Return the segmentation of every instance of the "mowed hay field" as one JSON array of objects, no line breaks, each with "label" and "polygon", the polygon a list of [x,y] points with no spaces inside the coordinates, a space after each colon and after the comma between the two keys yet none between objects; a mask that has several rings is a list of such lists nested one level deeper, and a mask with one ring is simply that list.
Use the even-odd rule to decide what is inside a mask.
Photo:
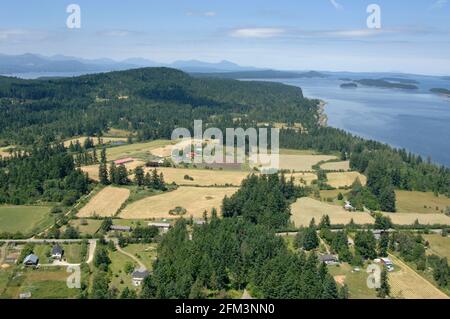
[{"label": "mowed hay field", "polygon": [[119,217],[126,219],[148,219],[171,218],[177,218],[177,216],[171,215],[168,212],[178,206],[185,208],[188,212],[183,217],[190,217],[191,215],[195,218],[202,218],[205,210],[209,211],[215,207],[219,212],[224,196],[230,196],[238,190],[237,188],[218,188],[210,187],[206,188],[196,187],[183,187],[173,191],[159,195],[153,196],[134,202],[123,209]]},{"label": "mowed hay field", "polygon": [[[431,192],[404,191],[396,191],[397,209],[399,213],[410,213],[433,214],[440,213],[441,211],[445,211],[446,207],[450,206],[450,198],[441,195],[437,197]],[[435,210],[437,206],[438,210]]]},{"label": "mowed hay field", "polygon": [[324,170],[337,171],[341,171],[341,170],[345,171],[349,171],[350,169],[350,161],[342,161],[338,162],[332,162],[323,164],[319,167]]},{"label": "mowed hay field", "polygon": [[389,273],[389,282],[391,286],[391,295],[396,298],[415,299],[448,299],[449,297],[421,276],[399,259],[392,255],[389,255],[396,268],[400,268],[400,270]]},{"label": "mowed hay field", "polygon": [[[279,169],[286,170],[298,172],[309,172],[313,171],[312,165],[313,166],[322,161],[326,161],[336,159],[336,157],[331,155],[297,155],[293,154],[288,155],[281,154],[279,157]],[[257,167],[262,168],[265,166],[263,165],[259,165],[258,163]]]},{"label": "mowed hay field", "polygon": [[108,161],[115,160],[127,157],[131,157],[144,158],[149,156],[153,156],[151,151],[159,148],[175,143],[169,140],[156,140],[150,142],[130,144],[126,145],[107,148],[106,152]]},{"label": "mowed hay field", "polygon": [[358,172],[334,172],[332,173],[327,173],[327,180],[328,178],[327,184],[335,188],[350,186],[352,185],[354,181],[358,178],[360,179],[362,185],[366,185],[367,181],[367,177],[363,175]]},{"label": "mowed hay field", "polygon": [[114,216],[123,204],[128,198],[130,194],[130,190],[125,188],[121,188],[109,186],[102,190],[97,194],[78,212],[77,217],[90,217],[94,216],[105,217]]},{"label": "mowed hay field", "polygon": [[296,173],[286,174],[286,179],[288,179],[292,177],[294,177],[294,181],[295,185],[309,185],[315,180],[317,180],[317,175],[313,173],[308,173],[304,172],[302,173]]},{"label": "mowed hay field", "polygon": [[433,235],[422,235],[426,241],[428,241],[430,245],[429,248],[427,252],[430,254],[434,254],[438,255],[442,257],[446,257],[449,261],[450,259],[450,237],[442,237],[441,235],[435,234],[431,234]]},{"label": "mowed hay field", "polygon": [[[249,175],[249,172],[226,170],[217,170],[195,169],[173,168],[156,168],[158,173],[163,173],[166,183],[170,183],[174,182],[179,185],[216,186],[224,186],[222,185],[240,186],[242,181]],[[151,173],[155,168],[146,168],[145,171]],[[185,175],[193,178],[193,180],[184,179]]]},{"label": "mowed hay field", "polygon": [[319,222],[323,215],[329,215],[332,224],[346,224],[350,222],[352,218],[356,224],[371,224],[375,221],[369,214],[362,212],[347,212],[341,207],[324,203],[308,197],[304,197],[297,200],[291,207],[291,219],[294,223],[296,227],[309,225],[312,218],[315,218],[317,224]]},{"label": "mowed hay field", "polygon": [[409,225],[413,224],[417,220],[419,220],[419,223],[424,225],[429,224],[431,225],[436,224],[450,225],[450,217],[443,214],[427,214],[405,213],[382,213],[387,217],[388,215],[394,224],[403,225]]},{"label": "mowed hay field", "polygon": [[36,227],[45,223],[50,220],[50,211],[51,207],[45,206],[11,206],[0,206],[0,233],[3,232],[15,233],[16,232],[27,233],[31,231]]},{"label": "mowed hay field", "polygon": [[[117,141],[126,142],[128,138],[120,137],[101,137],[100,139],[102,140],[103,144],[108,144],[114,142],[119,142]],[[64,146],[69,148],[70,144],[70,143],[74,144],[78,141],[82,146],[88,137],[85,136],[83,137],[74,138],[64,141]],[[93,141],[94,145],[98,145],[98,137],[90,137]]]},{"label": "mowed hay field", "polygon": [[[94,164],[96,165],[82,166],[81,169],[83,172],[88,173],[89,178],[93,179],[91,180],[99,181],[99,164]],[[124,164],[124,165],[127,169],[128,170],[134,170],[136,167],[145,165],[145,162],[137,160],[135,160],[135,161]],[[107,165],[108,169],[110,164]]]}]

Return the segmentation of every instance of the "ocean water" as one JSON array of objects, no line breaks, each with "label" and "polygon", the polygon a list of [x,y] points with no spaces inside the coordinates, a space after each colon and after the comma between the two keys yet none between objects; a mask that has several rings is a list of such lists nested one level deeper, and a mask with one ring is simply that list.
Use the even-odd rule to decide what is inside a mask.
[{"label": "ocean water", "polygon": [[359,87],[355,89],[341,89],[340,84],[345,83],[339,79],[346,76],[333,75],[328,78],[276,80],[278,82],[301,87],[305,97],[323,99],[326,103],[325,112],[328,117],[328,125],[345,130],[359,136],[387,143],[394,147],[404,148],[425,158],[431,157],[433,162],[450,167],[450,98],[428,92],[430,88],[445,88],[450,89],[450,82],[436,77],[417,76],[413,79],[418,80],[420,89],[412,91],[408,90],[374,88],[370,87]]}]

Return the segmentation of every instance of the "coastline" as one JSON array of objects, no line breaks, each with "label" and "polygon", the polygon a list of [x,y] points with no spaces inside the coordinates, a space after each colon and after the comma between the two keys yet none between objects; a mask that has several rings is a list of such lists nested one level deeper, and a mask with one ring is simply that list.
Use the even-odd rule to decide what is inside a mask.
[{"label": "coastline", "polygon": [[320,99],[319,98],[318,113],[318,122],[319,126],[323,127],[327,127],[328,125],[328,117],[325,112],[325,106],[329,103],[325,101]]}]

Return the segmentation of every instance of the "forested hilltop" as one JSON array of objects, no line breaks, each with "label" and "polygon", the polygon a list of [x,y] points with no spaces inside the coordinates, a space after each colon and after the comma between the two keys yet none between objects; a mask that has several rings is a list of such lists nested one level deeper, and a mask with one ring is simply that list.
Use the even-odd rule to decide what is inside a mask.
[{"label": "forested hilltop", "polygon": [[[375,210],[396,211],[394,189],[429,191],[450,196],[450,169],[436,165],[404,150],[396,150],[384,144],[355,137],[340,130],[321,126],[319,101],[304,98],[300,88],[277,83],[225,79],[195,78],[183,72],[167,68],[145,68],[53,80],[24,80],[0,76],[0,146],[14,145],[32,154],[34,144],[45,148],[49,144],[56,144],[70,137],[83,135],[100,136],[110,128],[122,129],[135,133],[136,140],[170,139],[173,128],[180,127],[192,128],[194,120],[203,120],[204,127],[213,126],[223,129],[230,127],[257,127],[264,123],[286,123],[285,128],[281,130],[281,147],[297,149],[312,149],[325,153],[340,153],[343,160],[349,159],[352,168],[368,175],[368,188],[355,195],[358,201]],[[15,167],[27,159],[25,155],[11,160],[0,160],[0,169],[6,182],[0,184],[2,202],[14,202],[14,198],[21,197],[20,202],[27,202],[26,197],[43,199],[48,178],[44,175],[37,177],[31,173],[28,182],[36,190],[29,196],[25,194],[16,195],[21,177],[11,175],[17,171]],[[296,129],[294,123],[301,123],[302,130]]]}]

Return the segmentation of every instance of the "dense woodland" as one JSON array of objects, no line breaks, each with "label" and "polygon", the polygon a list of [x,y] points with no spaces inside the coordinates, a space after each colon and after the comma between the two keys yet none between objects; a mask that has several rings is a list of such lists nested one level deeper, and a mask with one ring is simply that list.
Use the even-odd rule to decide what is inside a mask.
[{"label": "dense woodland", "polygon": [[[0,145],[15,145],[31,153],[37,143],[44,145],[61,141],[66,138],[81,135],[101,135],[111,127],[137,132],[137,139],[144,140],[169,137],[176,126],[192,129],[194,119],[203,119],[204,127],[215,126],[223,130],[227,127],[254,127],[262,123],[284,122],[288,124],[301,123],[304,130],[285,129],[281,131],[280,143],[283,148],[312,149],[326,153],[340,153],[343,159],[350,159],[352,168],[366,174],[368,178],[368,186],[363,188],[359,194],[360,200],[371,209],[395,211],[395,189],[426,191],[450,195],[450,169],[432,164],[430,160],[426,160],[402,150],[396,150],[384,144],[355,137],[340,130],[320,126],[319,102],[303,98],[301,89],[277,83],[240,81],[223,79],[194,78],[180,71],[166,68],[146,68],[54,80],[28,80],[0,77]],[[34,187],[38,192],[27,190],[20,196],[11,194],[21,189],[18,178],[9,177],[8,186],[1,184],[4,194],[6,186],[10,195],[3,196],[3,202],[29,202],[43,194],[44,180],[53,178],[31,176],[31,181],[36,179],[38,185],[32,182],[26,187]],[[98,162],[97,154],[78,151],[75,160],[77,166]],[[24,154],[11,161],[0,161],[0,167],[10,167],[0,171],[3,175],[18,171],[11,166],[21,166]],[[54,200],[56,196],[40,197]],[[69,151],[76,151],[74,144]]]}]

